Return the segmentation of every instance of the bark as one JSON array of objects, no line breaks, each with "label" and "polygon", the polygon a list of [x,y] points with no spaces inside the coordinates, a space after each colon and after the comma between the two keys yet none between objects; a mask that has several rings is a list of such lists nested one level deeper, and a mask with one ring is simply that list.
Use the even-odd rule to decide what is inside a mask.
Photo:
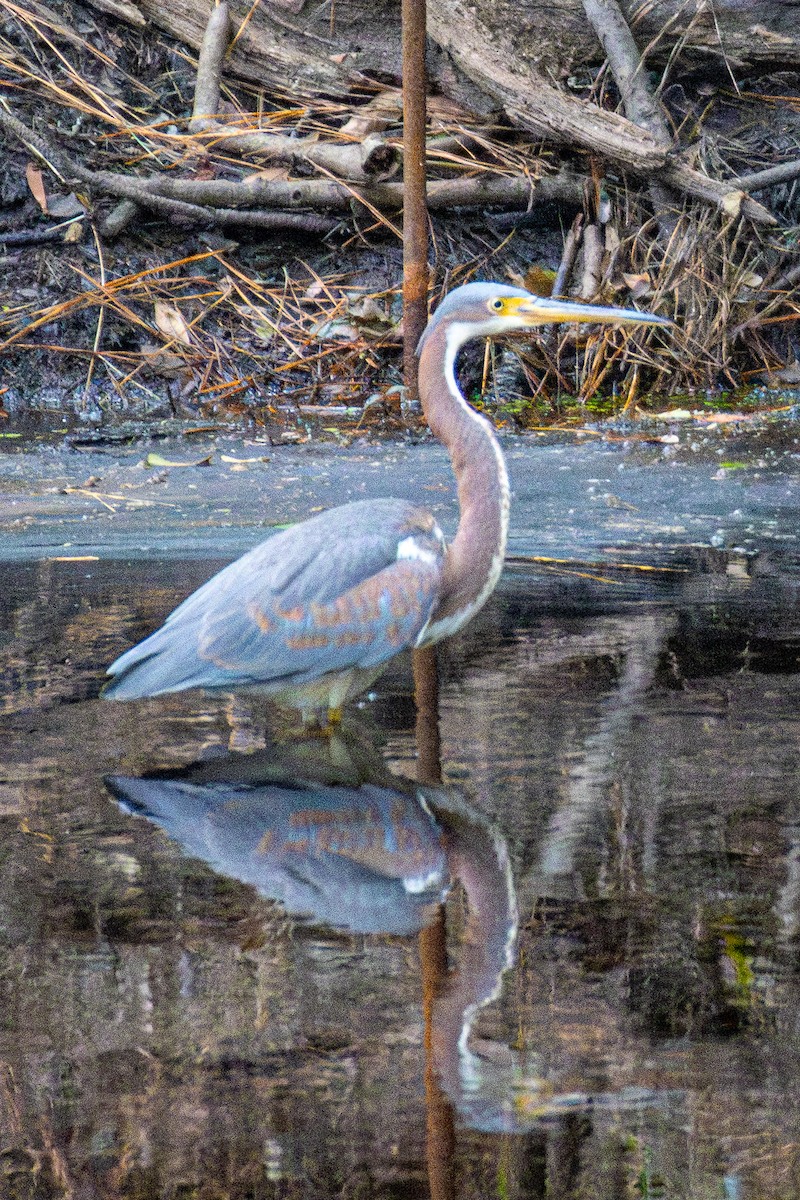
[{"label": "bark", "polygon": [[[284,0],[252,6],[248,0],[237,0],[232,6],[232,27],[238,31],[247,13],[252,13],[226,59],[226,71],[285,93],[296,101],[322,94],[344,100],[374,84],[398,84],[401,76],[399,5],[389,0],[337,0],[334,6]],[[429,0],[429,34],[440,50],[450,50],[462,70],[454,72],[448,57],[432,50],[429,56],[429,75],[438,90],[461,100],[470,97],[477,112],[491,102],[492,92],[483,92],[479,71],[476,88],[469,69],[472,56],[484,49],[538,88],[538,79],[560,80],[589,63],[602,62],[603,52],[584,14],[582,0],[476,0]],[[640,50],[648,52],[648,61],[663,65],[678,45],[682,64],[700,67],[712,60],[725,61],[734,69],[758,63],[800,65],[800,32],[794,0],[693,0],[655,0],[647,6],[627,1],[624,8]],[[201,45],[213,4],[205,0],[88,0],[89,4],[137,24],[149,23],[197,49]],[[523,109],[538,106],[539,98],[529,89]]]},{"label": "bark", "polygon": [[[261,180],[256,177],[238,182],[215,180],[178,180],[163,176],[151,176],[141,182],[149,194],[194,204],[229,208],[255,206],[284,210],[310,209],[326,211],[346,212],[361,199],[382,210],[398,211],[402,208],[403,192],[401,183],[382,183],[355,189],[331,180]],[[524,209],[532,202],[559,202],[578,205],[582,197],[584,181],[578,176],[565,171],[556,175],[544,177],[537,182],[520,178],[485,174],[448,180],[430,181],[427,186],[427,204],[432,211],[443,211],[453,208],[481,208],[495,206]]]},{"label": "bark", "polygon": [[[674,188],[766,225],[776,223],[769,213],[735,184],[713,181],[676,158],[657,121],[645,119],[644,126],[578,97],[551,81],[570,64],[604,56],[584,12],[584,0],[557,0],[545,5],[536,0],[430,0],[428,31],[441,53],[430,55],[432,78],[441,90],[455,94],[470,86],[478,107],[501,108],[514,124],[548,140],[585,150],[647,178],[656,176]],[[236,0],[232,6],[233,41],[224,54],[228,31],[214,33],[214,9],[204,0],[137,0],[137,12],[193,45],[216,35],[218,50],[209,82],[200,77],[193,129],[242,152],[301,161],[327,174],[364,184],[361,194],[395,169],[395,149],[375,135],[364,143],[326,142],[265,132],[245,133],[231,125],[220,125],[211,112],[220,103],[215,79],[224,57],[226,69],[260,81],[301,104],[303,96],[326,94],[359,103],[376,78],[396,80],[400,40],[396,5],[382,0],[336,0],[322,25],[322,5],[304,7],[304,0],[275,0],[254,6]],[[800,62],[800,37],[792,26],[793,0],[718,0],[712,13],[709,0],[653,0],[633,29],[648,64],[680,42],[682,55],[714,52],[728,62],[763,57],[788,63]],[[621,79],[621,88],[631,104],[638,81]],[[614,6],[623,35],[627,37],[625,14]],[[114,193],[135,202],[134,187]],[[227,224],[234,220],[237,202],[223,214]]]},{"label": "bark", "polygon": [[229,5],[223,1],[212,12],[200,47],[193,114],[190,124],[190,132],[206,137],[215,147],[245,156],[296,164],[308,163],[335,177],[356,181],[371,179],[381,180],[391,177],[399,167],[399,152],[376,134],[371,134],[362,140],[335,142],[320,141],[316,134],[304,137],[296,137],[268,130],[244,131],[240,127],[225,125],[216,118],[220,108],[220,75],[230,39]]}]

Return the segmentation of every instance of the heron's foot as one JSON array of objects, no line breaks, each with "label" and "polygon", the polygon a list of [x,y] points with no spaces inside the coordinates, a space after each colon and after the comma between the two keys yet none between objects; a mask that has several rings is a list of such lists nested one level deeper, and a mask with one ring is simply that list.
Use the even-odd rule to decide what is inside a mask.
[{"label": "heron's foot", "polygon": [[330,709],[325,713],[317,713],[314,722],[303,722],[303,733],[307,736],[315,738],[330,739],[338,736],[342,718],[342,709]]},{"label": "heron's foot", "polygon": [[342,723],[343,711],[340,707],[333,709],[309,709],[301,711],[301,724],[290,727],[282,731],[282,737],[288,740],[317,739],[329,739],[337,734]]}]

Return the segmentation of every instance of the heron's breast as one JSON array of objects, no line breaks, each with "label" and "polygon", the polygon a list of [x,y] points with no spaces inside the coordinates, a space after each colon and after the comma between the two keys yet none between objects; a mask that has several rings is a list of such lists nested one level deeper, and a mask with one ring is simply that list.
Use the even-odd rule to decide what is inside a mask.
[{"label": "heron's breast", "polygon": [[501,575],[504,563],[504,549],[500,549],[493,557],[488,573],[481,589],[472,597],[460,604],[456,597],[441,604],[417,639],[417,646],[421,647],[433,644],[449,637],[460,631],[485,604],[494,590]]}]

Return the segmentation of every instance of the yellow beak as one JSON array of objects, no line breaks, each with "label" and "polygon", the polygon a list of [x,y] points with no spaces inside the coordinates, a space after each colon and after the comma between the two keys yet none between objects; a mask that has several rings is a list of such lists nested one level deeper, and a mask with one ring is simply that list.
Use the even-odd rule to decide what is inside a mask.
[{"label": "yellow beak", "polygon": [[592,305],[532,296],[530,299],[516,298],[509,301],[509,306],[526,326],[537,326],[541,324],[571,323],[630,324],[649,324],[667,326],[674,324],[670,319],[652,313],[630,309]]}]

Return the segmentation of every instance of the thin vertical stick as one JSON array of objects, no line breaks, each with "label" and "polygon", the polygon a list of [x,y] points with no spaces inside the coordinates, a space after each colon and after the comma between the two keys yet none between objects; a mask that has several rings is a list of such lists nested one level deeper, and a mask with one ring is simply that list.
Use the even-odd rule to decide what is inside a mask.
[{"label": "thin vertical stick", "polygon": [[427,320],[428,264],[428,216],[426,198],[425,136],[426,128],[426,75],[425,64],[426,0],[402,0],[401,13],[402,25],[404,154],[403,267],[404,382],[411,398],[417,398],[417,370],[416,347]]}]

